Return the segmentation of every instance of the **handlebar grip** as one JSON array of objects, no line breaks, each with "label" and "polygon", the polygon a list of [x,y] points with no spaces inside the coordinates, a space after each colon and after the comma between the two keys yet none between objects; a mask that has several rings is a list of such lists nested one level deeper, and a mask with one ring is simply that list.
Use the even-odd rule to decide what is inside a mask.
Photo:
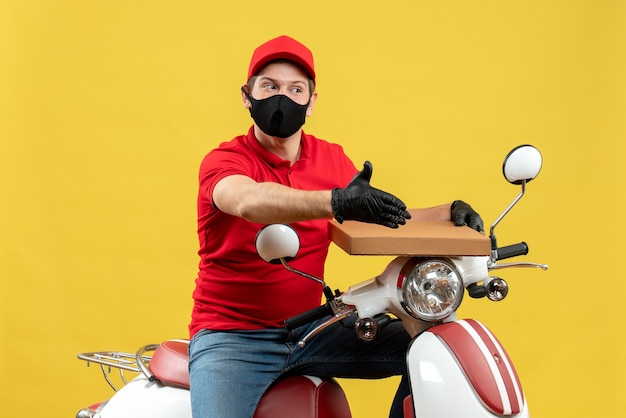
[{"label": "handlebar grip", "polygon": [[301,326],[307,324],[316,320],[332,314],[332,312],[328,304],[325,304],[318,307],[304,312],[300,314],[285,320],[285,325],[288,330],[292,330]]},{"label": "handlebar grip", "polygon": [[517,256],[524,255],[528,254],[529,248],[525,242],[520,243],[506,246],[497,248],[497,260],[501,260]]}]

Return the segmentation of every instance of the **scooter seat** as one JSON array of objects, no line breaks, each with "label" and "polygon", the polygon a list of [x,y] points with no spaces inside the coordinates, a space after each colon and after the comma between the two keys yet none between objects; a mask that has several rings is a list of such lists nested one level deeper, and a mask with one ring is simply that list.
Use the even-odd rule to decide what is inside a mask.
[{"label": "scooter seat", "polygon": [[[351,418],[349,406],[344,392],[340,385],[333,379],[324,379],[316,377],[300,375],[295,375],[282,378],[272,385],[262,399],[255,413],[254,418],[291,418],[295,417],[308,418]],[[149,369],[161,383],[189,389],[188,354],[188,341],[180,340],[170,340],[162,343],[155,351],[149,364]]]},{"label": "scooter seat", "polygon": [[272,385],[259,404],[253,418],[351,418],[351,414],[345,394],[340,385],[333,379],[323,379],[316,377],[301,375],[294,375],[282,378]]},{"label": "scooter seat", "polygon": [[159,381],[165,384],[186,388],[189,388],[189,377],[188,364],[189,360],[188,353],[188,341],[180,340],[169,340],[162,343],[155,351],[149,364],[149,369]]}]

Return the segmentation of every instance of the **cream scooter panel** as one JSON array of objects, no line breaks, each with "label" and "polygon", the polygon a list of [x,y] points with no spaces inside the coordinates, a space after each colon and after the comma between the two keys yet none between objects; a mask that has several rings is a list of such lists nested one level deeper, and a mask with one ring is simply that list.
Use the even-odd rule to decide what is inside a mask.
[{"label": "cream scooter panel", "polygon": [[134,418],[139,417],[172,418],[172,412],[176,410],[176,416],[180,418],[191,417],[191,405],[189,393],[187,389],[151,382],[144,375],[139,375],[121,388],[101,409],[99,418]]},{"label": "cream scooter panel", "polygon": [[407,363],[411,385],[412,403],[416,418],[431,417],[448,417],[489,418],[505,416],[516,417],[528,417],[528,410],[520,383],[513,365],[504,349],[488,330],[480,322],[469,320],[462,320],[439,325],[422,334],[412,342],[407,355]]}]

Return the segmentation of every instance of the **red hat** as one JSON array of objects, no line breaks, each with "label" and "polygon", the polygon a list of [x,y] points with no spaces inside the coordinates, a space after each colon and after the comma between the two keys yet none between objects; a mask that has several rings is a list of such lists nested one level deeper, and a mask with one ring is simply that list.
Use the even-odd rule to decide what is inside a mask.
[{"label": "red hat", "polygon": [[315,75],[313,56],[310,50],[304,45],[292,38],[283,35],[268,41],[256,48],[251,59],[248,72],[248,80],[255,75],[267,64],[271,61],[283,59],[295,62],[303,68],[314,81],[316,74]]}]

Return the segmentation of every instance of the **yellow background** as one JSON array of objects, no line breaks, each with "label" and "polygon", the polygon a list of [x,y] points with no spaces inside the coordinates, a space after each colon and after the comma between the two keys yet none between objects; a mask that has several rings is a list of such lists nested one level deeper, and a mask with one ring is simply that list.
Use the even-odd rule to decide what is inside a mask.
[{"label": "yellow background", "polygon": [[[75,359],[78,352],[110,349],[132,351],[144,344],[186,335],[197,263],[195,225],[196,172],[202,156],[220,142],[246,131],[251,122],[239,96],[253,48],[271,37],[288,33],[310,46],[317,60],[319,100],[305,130],[343,145],[358,165],[367,158],[374,163],[373,185],[400,195],[410,207],[428,206],[460,198],[471,202],[489,224],[519,191],[501,179],[501,158],[516,144],[531,143],[542,149],[545,165],[538,179],[529,184],[527,195],[497,230],[501,245],[526,240],[531,250],[527,260],[550,263],[550,270],[503,270],[512,290],[505,302],[467,301],[460,314],[482,320],[503,342],[517,366],[534,417],[625,417],[626,411],[624,330],[626,282],[623,266],[626,85],[626,1],[335,1],[163,1],[1,0],[0,15],[0,417],[73,417],[79,408],[111,395],[98,370]],[[392,381],[344,382],[356,418],[385,416],[396,383]],[[389,258],[350,258],[334,248],[328,261],[327,280],[340,289],[380,272]]]}]

